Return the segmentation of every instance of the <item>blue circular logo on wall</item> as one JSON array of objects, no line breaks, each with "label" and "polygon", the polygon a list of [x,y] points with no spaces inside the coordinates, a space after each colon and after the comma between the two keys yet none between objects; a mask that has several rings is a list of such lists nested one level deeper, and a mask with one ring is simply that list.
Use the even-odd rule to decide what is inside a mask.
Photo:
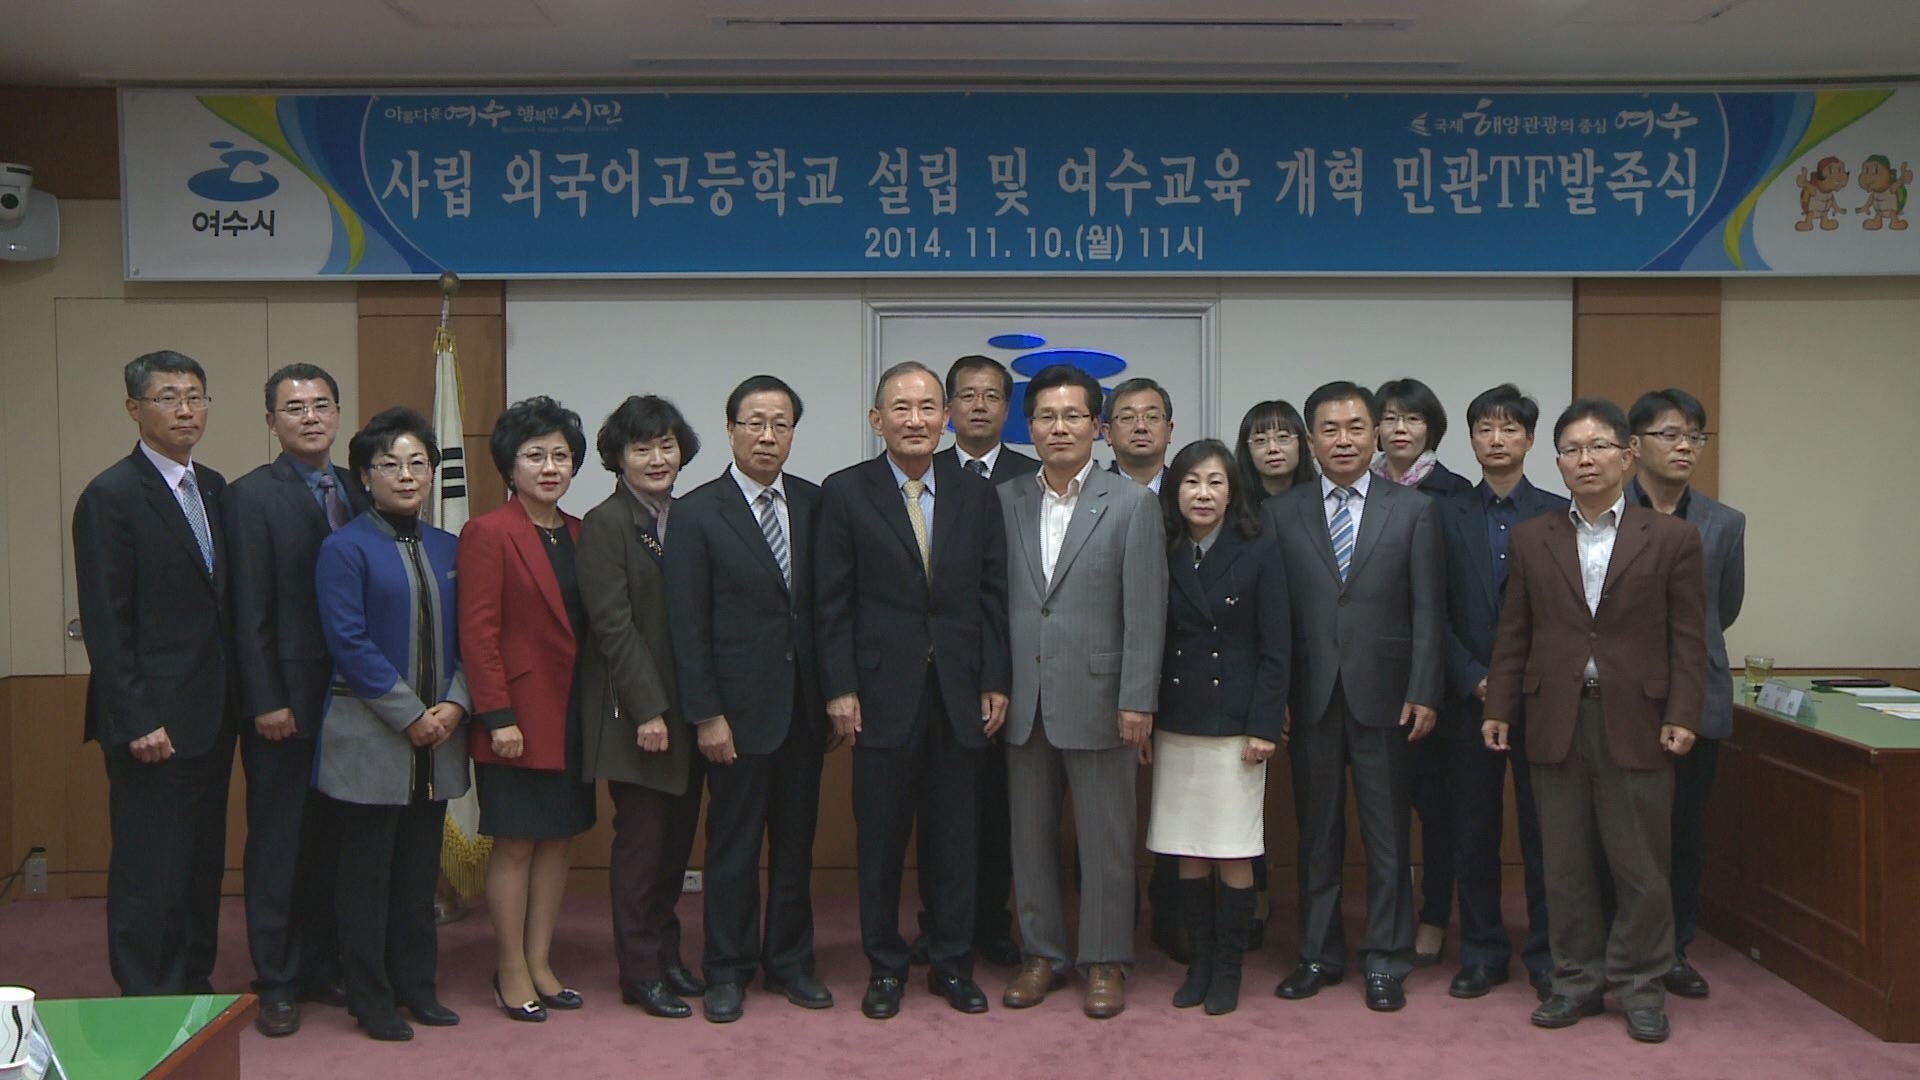
[{"label": "blue circular logo on wall", "polygon": [[188,187],[196,195],[211,200],[235,203],[253,201],[271,196],[279,189],[280,181],[261,167],[270,162],[270,154],[256,150],[236,149],[230,141],[216,141],[209,144],[212,149],[226,151],[218,156],[223,166],[202,171],[189,178]]},{"label": "blue circular logo on wall", "polygon": [[1032,437],[1025,417],[1024,398],[1029,380],[1048,367],[1063,364],[1080,369],[1100,381],[1121,375],[1129,366],[1123,357],[1106,351],[1067,347],[1046,348],[1049,342],[1039,334],[1011,332],[988,337],[988,346],[1005,350],[1029,350],[1007,363],[1016,376],[1009,400],[1009,414],[1003,429],[1002,440],[1009,445],[1032,446]]}]

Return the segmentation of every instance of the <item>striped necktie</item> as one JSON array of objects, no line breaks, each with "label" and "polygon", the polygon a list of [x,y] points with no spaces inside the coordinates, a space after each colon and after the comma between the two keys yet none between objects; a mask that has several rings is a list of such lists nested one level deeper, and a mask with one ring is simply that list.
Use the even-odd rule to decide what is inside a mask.
[{"label": "striped necktie", "polygon": [[213,542],[204,505],[199,492],[193,471],[189,468],[180,481],[181,500],[189,526],[194,535],[208,573],[212,573],[214,566]]},{"label": "striped necktie", "polygon": [[349,510],[339,496],[336,480],[330,467],[327,471],[320,474],[316,481],[321,491],[323,508],[331,529],[336,530],[348,523],[351,517]]},{"label": "striped necktie", "polygon": [[766,488],[756,500],[757,518],[769,547],[781,571],[783,579],[790,589],[792,584],[791,554],[785,531],[782,527],[775,506],[779,494],[775,489]]},{"label": "striped necktie", "polygon": [[1339,504],[1329,523],[1329,532],[1340,579],[1344,584],[1349,578],[1355,542],[1356,530],[1348,502],[1357,494],[1351,488],[1337,487],[1332,494]]},{"label": "striped necktie", "polygon": [[967,470],[978,476],[985,478],[989,476],[989,471],[984,461],[977,459],[971,459],[966,464]]}]

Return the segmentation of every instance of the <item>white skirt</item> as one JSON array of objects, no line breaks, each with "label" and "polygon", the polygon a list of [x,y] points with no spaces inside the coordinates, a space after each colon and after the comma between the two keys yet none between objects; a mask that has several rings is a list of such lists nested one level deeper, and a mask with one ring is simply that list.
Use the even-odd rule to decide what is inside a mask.
[{"label": "white skirt", "polygon": [[1200,736],[1158,731],[1154,733],[1152,804],[1146,847],[1159,854],[1214,859],[1244,859],[1263,855],[1266,763],[1249,765],[1242,760],[1246,736]]}]

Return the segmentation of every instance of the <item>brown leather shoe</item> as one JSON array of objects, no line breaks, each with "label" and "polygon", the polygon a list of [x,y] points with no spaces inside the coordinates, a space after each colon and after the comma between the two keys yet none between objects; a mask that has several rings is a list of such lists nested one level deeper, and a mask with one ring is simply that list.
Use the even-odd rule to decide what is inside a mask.
[{"label": "brown leather shoe", "polygon": [[1102,1019],[1118,1016],[1125,1008],[1125,983],[1120,964],[1095,964],[1090,967],[1083,1011],[1089,1018]]},{"label": "brown leather shoe", "polygon": [[1023,963],[1019,973],[1003,993],[1003,1005],[1009,1008],[1019,1009],[1039,1005],[1051,990],[1064,988],[1067,983],[1066,974],[1054,972],[1049,961],[1039,957],[1028,957]]}]

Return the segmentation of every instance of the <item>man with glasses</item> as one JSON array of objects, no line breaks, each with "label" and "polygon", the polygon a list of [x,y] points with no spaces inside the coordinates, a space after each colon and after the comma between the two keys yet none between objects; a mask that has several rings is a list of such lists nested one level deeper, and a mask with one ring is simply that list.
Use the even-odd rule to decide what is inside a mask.
[{"label": "man with glasses", "polygon": [[[1668,870],[1675,759],[1692,748],[1704,701],[1707,666],[1702,545],[1697,528],[1629,501],[1623,496],[1634,459],[1627,418],[1612,402],[1585,398],[1567,407],[1553,429],[1559,469],[1574,502],[1567,514],[1543,514],[1513,531],[1506,594],[1489,671],[1482,734],[1489,749],[1508,751],[1511,724],[1523,721],[1542,833],[1554,974],[1552,996],[1531,1014],[1535,1026],[1562,1029],[1603,1011],[1603,995],[1612,992],[1625,1012],[1630,1037],[1660,1043],[1670,1034],[1661,979],[1673,964],[1673,920]],[[1610,928],[1603,914],[1600,877],[1603,866],[1616,884],[1619,908]]]},{"label": "man with glasses", "polygon": [[1112,470],[1127,476],[1157,494],[1165,471],[1165,457],[1174,428],[1170,395],[1156,380],[1144,377],[1126,380],[1116,386],[1106,400],[1102,416],[1102,435],[1112,448],[1115,455]]},{"label": "man with glasses", "polygon": [[[1034,480],[1004,484],[998,489],[1007,535],[1012,692],[1006,727],[1015,883],[1026,959],[1002,1000],[1010,1009],[1036,1006],[1078,966],[1088,982],[1082,1009],[1092,1018],[1116,1017],[1124,1007],[1126,970],[1133,960],[1137,762],[1148,761],[1164,637],[1167,578],[1165,531],[1157,501],[1144,487],[1093,467],[1092,451],[1101,387],[1086,371],[1060,364],[1041,371],[1028,385],[1024,408],[1043,463]],[[1078,947],[1069,949],[1063,905],[1059,837],[1063,793],[1072,792],[1081,876]]]},{"label": "man with glasses", "polygon": [[[778,377],[757,374],[738,385],[727,400],[726,425],[734,461],[727,471],[676,502],[664,567],[682,715],[696,726],[697,747],[707,761],[705,934],[703,1014],[712,1023],[733,1022],[743,1014],[746,984],[763,969],[768,989],[807,1009],[829,1009],[833,996],[815,973],[811,876],[827,718],[820,692],[814,645],[814,544],[820,496],[818,486],[784,472],[803,407],[795,391]],[[763,938],[758,865],[764,839],[767,851],[767,897]]]},{"label": "man with glasses", "polygon": [[240,754],[247,778],[247,834],[244,877],[249,946],[256,973],[253,990],[261,999],[255,1027],[272,1038],[298,1031],[301,999],[341,1004],[332,899],[339,838],[325,799],[309,793],[317,736],[332,670],[318,614],[315,567],[322,541],[366,508],[366,497],[349,471],[333,465],[330,455],[341,422],[338,384],[325,369],[301,362],[276,370],[265,383],[266,426],[281,447],[280,456],[235,481],[230,487],[225,524],[231,542],[231,606],[241,721]]},{"label": "man with glasses", "polygon": [[[935,468],[947,460],[996,484],[1035,473],[1040,467],[1038,460],[1004,445],[1002,438],[1013,391],[1012,374],[996,360],[982,355],[967,355],[953,362],[944,378],[956,443],[935,455]],[[1012,875],[1005,742],[996,736],[981,757],[979,775],[974,950],[983,959],[1006,967],[1020,963],[1020,951],[1012,936]],[[922,905],[919,937],[913,942],[913,963],[928,963],[932,921],[926,906],[932,887],[924,871],[933,863],[925,842],[931,830],[920,829],[918,859]]]},{"label": "man with glasses", "polygon": [[85,735],[102,746],[109,783],[111,848],[107,887],[108,954],[114,979],[126,996],[212,993],[233,735],[229,720],[229,652],[226,620],[228,544],[221,522],[227,486],[220,474],[194,462],[191,453],[204,434],[210,400],[203,366],[179,352],[161,351],[140,356],[125,366],[126,409],[140,433],[135,450],[92,480],[77,499],[72,526],[79,608],[90,665]]},{"label": "man with glasses", "polygon": [[1628,501],[1686,521],[1700,530],[1704,554],[1708,688],[1695,747],[1675,764],[1671,846],[1671,883],[1674,923],[1674,963],[1663,979],[1667,991],[1688,998],[1707,998],[1710,984],[1690,965],[1685,952],[1695,938],[1700,880],[1704,867],[1705,813],[1717,767],[1720,741],[1732,732],[1733,689],[1724,632],[1738,617],[1744,598],[1744,514],[1691,488],[1691,480],[1708,440],[1706,411],[1697,398],[1683,390],[1671,388],[1642,394],[1629,412],[1633,451],[1640,470],[1626,488]]}]

